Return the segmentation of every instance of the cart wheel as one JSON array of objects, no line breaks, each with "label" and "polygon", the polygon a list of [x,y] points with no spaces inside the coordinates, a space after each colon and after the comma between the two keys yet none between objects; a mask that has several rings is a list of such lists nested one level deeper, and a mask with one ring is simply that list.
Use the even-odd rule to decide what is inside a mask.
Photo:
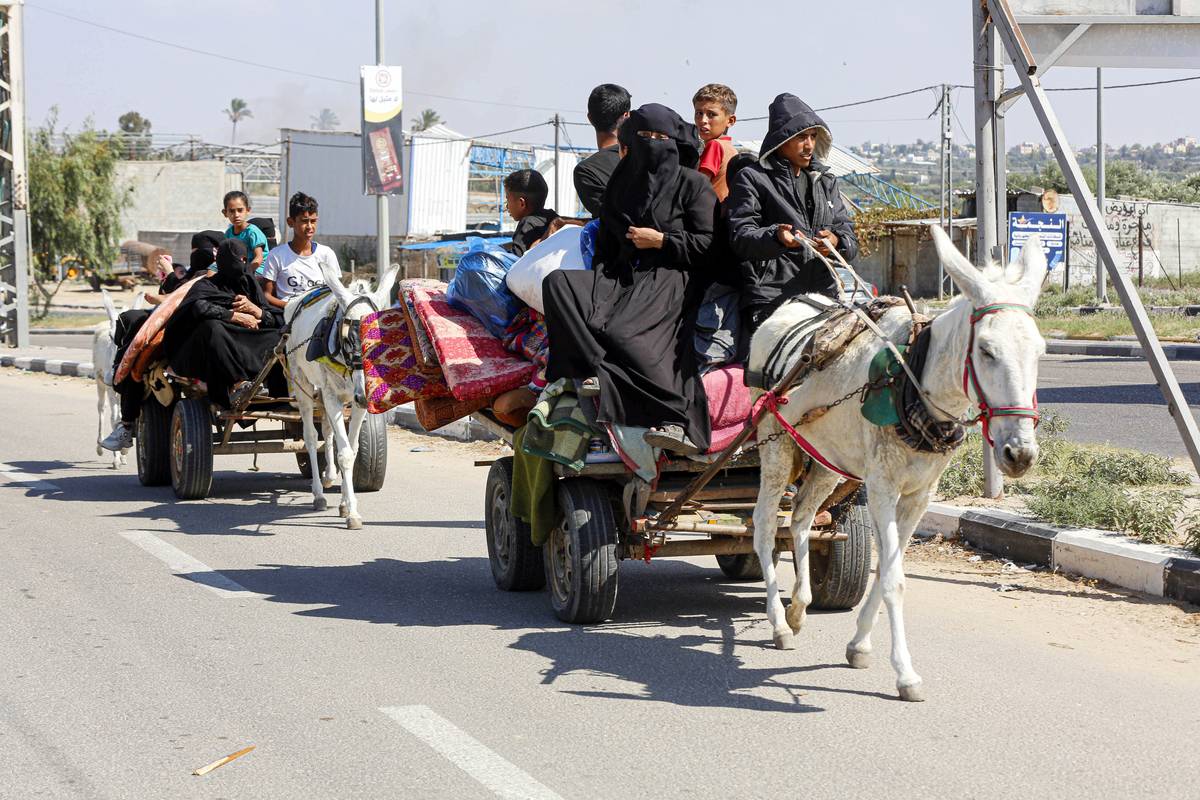
[{"label": "cart wheel", "polygon": [[213,429],[211,415],[207,401],[187,397],[177,403],[171,421],[171,481],[177,498],[185,500],[206,498],[211,488],[213,469]]},{"label": "cart wheel", "polygon": [[354,491],[359,492],[377,492],[383,487],[387,465],[387,430],[385,415],[368,414],[364,420],[360,429],[357,453],[353,476]]},{"label": "cart wheel", "polygon": [[485,523],[489,560],[494,580],[500,589],[506,591],[519,591],[538,590],[544,587],[546,578],[544,570],[542,548],[532,544],[530,526],[513,516],[511,508],[512,476],[512,457],[504,457],[493,462],[488,474],[485,492]]},{"label": "cart wheel", "polygon": [[137,421],[135,448],[138,475],[140,483],[145,486],[162,486],[171,483],[171,453],[170,444],[172,409],[163,405],[152,396],[144,401]]},{"label": "cart wheel", "polygon": [[871,571],[871,541],[873,537],[873,526],[866,504],[866,490],[862,489],[840,505],[831,509],[834,519],[841,518],[837,528],[847,534],[848,539],[830,543],[826,553],[810,552],[809,559],[813,600],[812,607],[818,609],[845,610],[853,608],[865,594]]},{"label": "cart wheel", "polygon": [[617,591],[618,543],[616,522],[607,488],[601,482],[579,478],[559,481],[558,500],[564,515],[564,523],[552,531],[544,547],[545,570],[553,608],[559,619],[571,623],[597,623],[611,617],[616,603]]},{"label": "cart wheel", "polygon": [[[306,451],[297,451],[295,455],[299,472],[304,479],[311,480],[312,476],[312,467],[308,455]],[[318,449],[319,472],[324,474],[327,461],[323,443]]]},{"label": "cart wheel", "polygon": [[[764,578],[760,562],[756,552],[746,554],[719,555],[715,557],[722,572],[730,579],[742,581],[756,581]],[[776,550],[773,554],[773,562],[777,567],[780,556]]]}]

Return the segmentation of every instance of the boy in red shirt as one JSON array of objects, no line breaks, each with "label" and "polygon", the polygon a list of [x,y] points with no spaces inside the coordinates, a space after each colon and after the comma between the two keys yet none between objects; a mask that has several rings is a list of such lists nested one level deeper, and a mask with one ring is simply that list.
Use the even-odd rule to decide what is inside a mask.
[{"label": "boy in red shirt", "polygon": [[704,149],[697,170],[708,176],[719,200],[723,202],[729,193],[726,177],[728,163],[737,153],[727,132],[736,121],[737,98],[733,90],[723,84],[707,84],[697,91],[693,99],[695,124],[704,143]]}]

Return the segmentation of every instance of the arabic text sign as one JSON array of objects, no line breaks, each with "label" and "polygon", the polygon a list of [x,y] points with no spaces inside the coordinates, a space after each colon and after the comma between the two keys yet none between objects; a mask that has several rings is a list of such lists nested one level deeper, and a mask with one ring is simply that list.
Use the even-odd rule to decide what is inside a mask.
[{"label": "arabic text sign", "polygon": [[1009,258],[1011,263],[1018,258],[1026,240],[1033,234],[1038,234],[1047,260],[1048,268],[1052,270],[1063,262],[1067,238],[1067,215],[1059,213],[1027,212],[1009,212]]}]

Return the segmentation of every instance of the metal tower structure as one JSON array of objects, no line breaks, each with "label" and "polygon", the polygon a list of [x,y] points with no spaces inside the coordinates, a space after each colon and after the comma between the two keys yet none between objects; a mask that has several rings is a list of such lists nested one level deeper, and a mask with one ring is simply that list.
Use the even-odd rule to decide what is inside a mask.
[{"label": "metal tower structure", "polygon": [[30,261],[25,122],[25,99],[22,44],[23,28],[23,0],[0,0],[0,336],[11,346],[28,346],[29,319],[28,288]]}]

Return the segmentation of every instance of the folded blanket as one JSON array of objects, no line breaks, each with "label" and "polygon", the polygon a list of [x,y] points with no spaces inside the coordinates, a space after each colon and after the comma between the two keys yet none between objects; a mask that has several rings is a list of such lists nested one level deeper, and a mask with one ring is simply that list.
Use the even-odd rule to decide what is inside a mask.
[{"label": "folded blanket", "polygon": [[369,413],[377,414],[416,400],[449,397],[450,391],[440,373],[429,375],[422,371],[417,363],[412,338],[404,311],[399,308],[391,308],[364,316],[360,323],[364,370]]},{"label": "folded blanket", "polygon": [[574,391],[574,386],[563,379],[549,385],[529,414],[523,442],[523,452],[527,455],[535,456],[561,464],[575,472],[580,471],[584,466],[590,438],[599,433],[591,424]]},{"label": "folded blanket", "polygon": [[481,322],[469,313],[453,308],[446,300],[444,283],[436,286],[416,285],[406,288],[411,293],[418,318],[428,333],[447,383],[454,398],[462,402],[488,401],[505,392],[527,384],[534,372],[534,365],[506,351],[502,343],[488,332]]},{"label": "folded blanket", "polygon": [[134,380],[141,380],[144,369],[157,358],[157,353],[162,348],[163,334],[167,322],[197,282],[206,278],[208,273],[204,273],[193,278],[169,294],[164,301],[155,307],[137,333],[127,349],[113,377],[113,385],[120,383],[133,372],[136,364],[140,365]]},{"label": "folded blanket", "polygon": [[444,288],[445,284],[429,279],[408,279],[400,282],[398,290],[400,305],[408,322],[410,333],[413,337],[414,349],[418,367],[424,371],[440,375],[441,371],[433,345],[417,313],[412,289],[417,286],[439,287]]},{"label": "folded blanket", "polygon": [[516,430],[513,442],[514,451],[513,476],[510,506],[514,517],[530,525],[532,542],[536,547],[544,544],[550,533],[559,522],[560,517],[555,490],[556,482],[552,464],[549,460],[526,453],[522,446],[528,426]]},{"label": "folded blanket", "polygon": [[516,354],[533,363],[536,369],[528,387],[538,394],[546,387],[546,370],[548,363],[549,350],[548,333],[544,316],[533,308],[528,307],[519,312],[507,329],[503,342],[505,349],[510,352]]}]

